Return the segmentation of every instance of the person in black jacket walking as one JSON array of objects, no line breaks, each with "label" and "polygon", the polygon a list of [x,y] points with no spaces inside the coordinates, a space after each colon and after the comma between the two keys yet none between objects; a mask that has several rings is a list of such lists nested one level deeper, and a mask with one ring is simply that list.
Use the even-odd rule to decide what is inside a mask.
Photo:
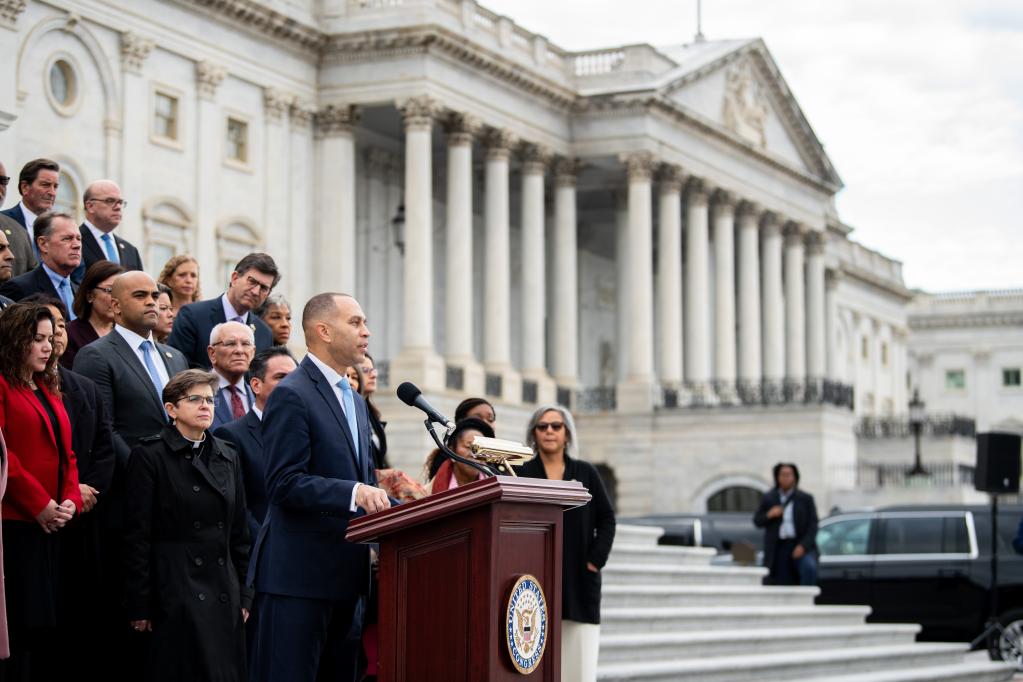
[{"label": "person in black jacket walking", "polygon": [[765,493],[753,519],[756,526],[764,529],[764,565],[770,571],[766,583],[777,585],[815,585],[817,581],[816,538],[818,519],[814,500],[811,495],[798,489],[799,471],[796,465],[791,463],[779,463],[773,468],[774,488]]},{"label": "person in black jacket walking", "polygon": [[519,476],[557,480],[578,480],[588,489],[592,499],[587,504],[565,512],[563,526],[563,553],[561,682],[592,682],[596,680],[599,640],[601,581],[600,571],[607,561],[614,539],[616,523],[613,507],[598,473],[592,464],[572,457],[577,447],[576,431],[571,414],[564,407],[542,406],[534,413],[527,428],[526,441],[537,456],[516,470]]}]

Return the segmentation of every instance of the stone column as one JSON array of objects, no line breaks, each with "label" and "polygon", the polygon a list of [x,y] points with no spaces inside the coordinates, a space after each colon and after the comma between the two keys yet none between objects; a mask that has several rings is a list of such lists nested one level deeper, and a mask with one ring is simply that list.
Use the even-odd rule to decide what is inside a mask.
[{"label": "stone column", "polygon": [[749,399],[755,399],[758,395],[755,390],[762,378],[761,355],[761,330],[759,232],[758,226],[759,208],[750,202],[742,202],[738,208],[738,252],[738,323],[739,331],[738,350],[738,375],[740,382],[750,388]]},{"label": "stone column", "polygon": [[[312,269],[309,265],[309,258],[313,250],[313,219],[310,208],[313,204],[313,191],[308,179],[313,172],[313,160],[311,124],[314,106],[308,102],[294,101],[289,108],[289,156],[287,185],[288,189],[287,204],[289,218],[287,276],[282,282],[295,309],[292,313],[298,313],[293,321],[296,329],[300,328],[300,309],[312,295],[314,286]],[[301,335],[292,334],[296,349]],[[277,261],[279,266],[284,265],[281,261]]]},{"label": "stone column", "polygon": [[551,332],[553,336],[552,351],[552,367],[557,385],[574,389],[578,384],[578,300],[576,182],[580,164],[574,159],[559,159],[555,165],[555,230],[553,242],[554,280],[552,284],[553,304],[552,309]]},{"label": "stone column", "polygon": [[694,400],[705,400],[711,398],[710,383],[710,360],[709,261],[708,215],[709,211],[708,189],[702,180],[691,178],[687,188],[686,269],[685,302],[685,365],[686,381],[691,387]]},{"label": "stone column", "polygon": [[392,364],[390,381],[393,385],[410,380],[424,390],[441,390],[445,387],[444,364],[434,347],[433,318],[433,266],[432,125],[437,106],[431,98],[423,96],[407,100],[400,105],[405,131],[405,224],[403,345],[398,357]]},{"label": "stone column", "polygon": [[547,371],[545,346],[546,296],[545,214],[544,181],[545,170],[551,153],[539,145],[527,143],[520,148],[522,167],[521,217],[522,289],[521,303],[522,363],[522,376],[537,383],[537,397],[540,404],[553,402],[555,395],[555,385]]},{"label": "stone column", "polygon": [[715,304],[715,330],[714,335],[716,344],[714,381],[718,398],[724,402],[735,402],[737,398],[736,387],[736,341],[735,264],[734,241],[735,219],[735,197],[730,193],[719,189],[714,196],[714,214]]},{"label": "stone column", "polygon": [[617,388],[617,409],[624,412],[648,412],[652,410],[656,400],[653,370],[653,332],[652,219],[652,204],[651,181],[655,163],[649,152],[638,152],[621,157],[626,166],[628,181],[628,242],[627,279],[630,283],[628,304],[625,311],[630,331],[630,349],[625,361],[627,369],[625,380]]},{"label": "stone column", "polygon": [[324,291],[336,291],[355,295],[357,261],[356,232],[355,146],[353,130],[360,117],[358,110],[351,105],[327,105],[316,113],[316,126],[319,167],[319,194],[316,239],[316,256],[319,272],[319,288]]},{"label": "stone column", "polygon": [[782,254],[783,246],[780,223],[776,215],[772,213],[765,213],[761,221],[762,309],[763,355],[762,353],[764,381],[779,382],[785,378],[785,329],[784,300],[782,284]]},{"label": "stone column", "polygon": [[840,378],[839,368],[840,356],[836,344],[837,339],[838,317],[836,292],[841,278],[840,272],[829,268],[825,274],[825,308],[826,330],[826,379],[836,380]]},{"label": "stone column", "polygon": [[487,373],[501,376],[501,398],[510,402],[521,403],[521,378],[511,365],[510,342],[510,246],[509,167],[510,152],[517,142],[512,134],[504,130],[490,129],[485,136],[486,155],[485,176],[485,230],[486,240],[484,278],[484,363]]},{"label": "stone column", "polygon": [[799,223],[789,222],[784,229],[785,244],[784,249],[785,324],[785,333],[786,379],[795,383],[802,383],[806,377],[806,315],[804,257],[804,243],[805,231]]},{"label": "stone column", "polygon": [[617,189],[612,192],[615,209],[615,292],[616,296],[615,305],[616,329],[614,361],[616,383],[624,382],[628,374],[627,359],[630,353],[632,332],[627,311],[631,299],[630,290],[632,283],[629,279],[629,227],[628,194],[627,189]]},{"label": "stone column", "polygon": [[825,267],[824,263],[825,247],[825,239],[823,233],[815,231],[808,233],[806,241],[807,256],[806,269],[806,369],[808,378],[815,380],[824,379],[826,372],[826,314],[825,291]]},{"label": "stone column", "polygon": [[682,315],[682,271],[681,192],[683,174],[680,167],[667,165],[661,168],[659,191],[658,276],[657,308],[658,312],[660,349],[660,383],[665,387],[678,388],[682,386],[683,372]]},{"label": "stone column", "polygon": [[225,127],[216,99],[217,90],[227,73],[223,67],[207,61],[196,63],[197,105],[197,139],[198,161],[195,177],[196,187],[196,257],[208,289],[219,290],[227,286],[225,270],[219,260],[216,232],[219,215],[218,199],[221,193],[220,184]]},{"label": "stone column", "polygon": [[[145,78],[143,74],[144,63],[154,48],[153,41],[130,32],[121,33],[121,58],[123,74],[123,102],[134,103],[124,107],[121,126],[120,170],[115,174],[124,196],[130,203],[118,231],[121,236],[138,245],[142,251],[143,262],[152,270],[161,268],[163,263],[147,263],[146,237],[143,233],[141,217],[145,193],[143,178],[146,172],[146,151],[149,147],[148,121],[150,113],[148,108],[136,104],[150,101]],[[12,159],[6,162],[11,165]]]},{"label": "stone column", "polygon": [[290,224],[288,213],[288,194],[290,189],[286,181],[280,177],[283,159],[288,159],[289,136],[286,117],[293,97],[273,88],[264,88],[264,97],[265,141],[263,188],[263,224],[265,228],[264,238],[267,249],[271,251],[280,268],[284,268],[289,263],[291,248],[290,233],[293,228]]},{"label": "stone column", "polygon": [[484,370],[473,353],[474,309],[472,304],[473,280],[473,243],[472,150],[474,136],[479,132],[480,124],[475,118],[463,113],[451,113],[444,122],[447,135],[447,224],[445,270],[445,358],[449,366],[461,368],[463,372],[463,391],[471,395],[482,395],[484,388]]}]

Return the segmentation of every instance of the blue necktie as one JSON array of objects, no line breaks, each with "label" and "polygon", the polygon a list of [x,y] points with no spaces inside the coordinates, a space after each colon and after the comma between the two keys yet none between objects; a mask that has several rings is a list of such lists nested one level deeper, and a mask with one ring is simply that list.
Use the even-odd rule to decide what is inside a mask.
[{"label": "blue necktie", "polygon": [[67,309],[69,321],[77,319],[73,311],[73,297],[70,282],[68,278],[61,279],[58,289],[58,292]]},{"label": "blue necktie", "polygon": [[152,353],[153,345],[150,340],[145,340],[140,345],[143,355],[144,362],[156,391],[161,404],[163,403],[162,393],[164,384],[157,370]]},{"label": "blue necktie", "polygon": [[336,384],[341,390],[345,416],[354,441],[356,461],[360,462],[359,443],[359,435],[356,414],[354,399],[351,385],[347,377],[344,377]]},{"label": "blue necktie", "polygon": [[117,251],[114,244],[113,238],[108,234],[103,234],[101,238],[104,243],[104,247],[107,255],[107,260],[108,260],[114,263],[120,264],[120,262]]}]

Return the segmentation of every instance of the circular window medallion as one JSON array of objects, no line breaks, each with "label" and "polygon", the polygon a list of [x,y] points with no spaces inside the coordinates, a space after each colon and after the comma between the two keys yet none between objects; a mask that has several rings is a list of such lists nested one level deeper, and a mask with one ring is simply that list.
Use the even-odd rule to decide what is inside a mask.
[{"label": "circular window medallion", "polygon": [[48,98],[58,113],[66,116],[74,113],[78,103],[78,85],[77,72],[70,59],[64,56],[58,56],[51,61],[46,73],[46,90]]},{"label": "circular window medallion", "polygon": [[520,577],[514,584],[511,590],[506,613],[506,640],[512,662],[517,671],[523,674],[530,674],[539,666],[545,650],[548,628],[548,611],[544,594],[538,580],[534,576],[526,574]]}]

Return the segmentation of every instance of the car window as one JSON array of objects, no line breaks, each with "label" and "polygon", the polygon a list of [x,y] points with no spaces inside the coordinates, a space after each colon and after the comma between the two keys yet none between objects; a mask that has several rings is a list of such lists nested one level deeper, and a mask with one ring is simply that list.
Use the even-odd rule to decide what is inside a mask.
[{"label": "car window", "polygon": [[879,554],[967,554],[970,550],[965,518],[961,516],[948,517],[934,516],[919,517],[905,516],[881,518],[880,523]]},{"label": "car window", "polygon": [[819,552],[823,556],[839,556],[862,555],[867,554],[871,518],[859,518],[833,522],[821,527],[818,531],[816,538]]}]

